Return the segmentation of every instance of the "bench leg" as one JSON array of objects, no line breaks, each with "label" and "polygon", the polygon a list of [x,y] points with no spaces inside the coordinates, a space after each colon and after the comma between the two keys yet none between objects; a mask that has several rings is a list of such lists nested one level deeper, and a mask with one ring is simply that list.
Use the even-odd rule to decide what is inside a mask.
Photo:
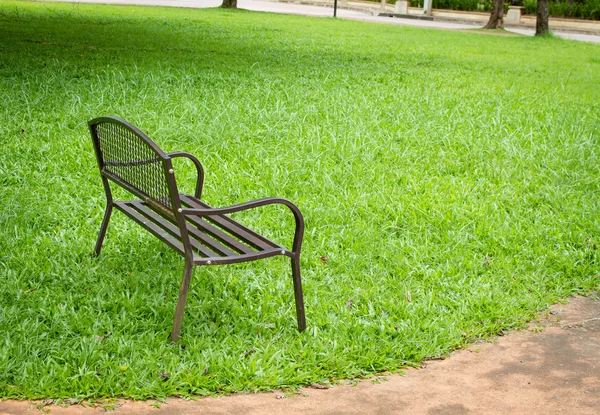
[{"label": "bench leg", "polygon": [[171,342],[176,343],[179,338],[182,325],[182,321],[187,297],[191,279],[193,268],[193,264],[186,262],[183,276],[180,288],[179,293],[178,301],[174,318],[173,327],[171,334]]},{"label": "bench leg", "polygon": [[306,326],[304,305],[301,278],[299,258],[292,258],[292,271],[294,290],[296,310],[297,315],[298,327],[299,331],[302,332],[305,330]]},{"label": "bench leg", "polygon": [[111,215],[113,207],[112,204],[108,203],[106,208],[102,223],[95,248],[95,256],[99,256],[108,225]]}]

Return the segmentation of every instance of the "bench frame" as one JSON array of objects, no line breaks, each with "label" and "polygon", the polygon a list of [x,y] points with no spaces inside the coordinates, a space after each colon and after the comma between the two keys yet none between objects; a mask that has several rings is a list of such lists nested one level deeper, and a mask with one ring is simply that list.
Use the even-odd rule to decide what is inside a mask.
[{"label": "bench frame", "polygon": [[[170,339],[175,343],[179,339],[186,301],[194,266],[227,264],[244,262],[282,255],[291,258],[292,272],[298,329],[303,332],[306,327],[300,268],[300,255],[305,222],[300,211],[291,201],[280,198],[265,198],[222,208],[213,208],[200,201],[204,180],[204,170],[199,160],[191,154],[180,152],[165,153],[141,131],[129,123],[116,117],[100,117],[88,121],[107,202],[105,211],[95,248],[95,256],[100,254],[113,208],[117,208],[186,259]],[[288,207],[295,217],[295,228],[292,250],[287,249],[240,224],[225,215],[272,204],[280,204]],[[198,172],[194,195],[180,194],[178,188],[171,159],[180,157],[190,159]],[[116,184],[141,199],[130,201],[114,201],[110,181]]]}]

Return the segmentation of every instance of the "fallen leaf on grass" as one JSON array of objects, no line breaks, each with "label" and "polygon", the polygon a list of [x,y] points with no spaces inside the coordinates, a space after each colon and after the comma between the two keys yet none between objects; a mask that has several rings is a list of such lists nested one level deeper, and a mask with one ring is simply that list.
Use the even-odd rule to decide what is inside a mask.
[{"label": "fallen leaf on grass", "polygon": [[107,334],[100,336],[96,336],[96,337],[99,343],[100,342],[101,342],[106,339],[112,335],[112,333],[107,333]]}]

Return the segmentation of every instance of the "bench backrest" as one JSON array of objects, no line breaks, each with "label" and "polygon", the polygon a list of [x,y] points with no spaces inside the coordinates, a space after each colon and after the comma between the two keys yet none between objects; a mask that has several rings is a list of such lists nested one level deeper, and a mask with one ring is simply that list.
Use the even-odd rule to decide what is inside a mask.
[{"label": "bench backrest", "polygon": [[88,121],[101,174],[110,179],[149,203],[173,211],[173,197],[178,197],[177,187],[173,178],[170,158],[151,140],[147,136],[134,126],[123,120],[112,117],[101,117]]}]

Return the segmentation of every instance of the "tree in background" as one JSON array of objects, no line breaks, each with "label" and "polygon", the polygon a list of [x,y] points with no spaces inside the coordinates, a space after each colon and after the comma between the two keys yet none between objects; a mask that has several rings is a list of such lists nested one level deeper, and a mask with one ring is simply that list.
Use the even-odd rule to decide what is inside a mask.
[{"label": "tree in background", "polygon": [[537,0],[536,26],[536,30],[535,35],[540,36],[549,33],[548,17],[549,15],[549,5],[548,0]]},{"label": "tree in background", "polygon": [[237,0],[223,0],[221,7],[226,8],[237,8]]},{"label": "tree in background", "polygon": [[503,29],[504,2],[504,0],[493,0],[493,5],[492,12],[490,18],[488,22],[484,27],[484,29]]}]

